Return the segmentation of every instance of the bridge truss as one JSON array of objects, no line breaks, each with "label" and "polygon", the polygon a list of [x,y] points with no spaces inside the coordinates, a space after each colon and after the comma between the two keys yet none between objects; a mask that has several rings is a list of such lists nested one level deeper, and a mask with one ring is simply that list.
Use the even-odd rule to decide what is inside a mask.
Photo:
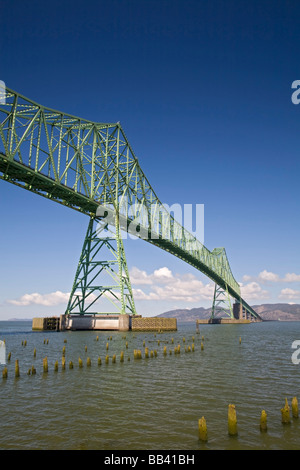
[{"label": "bridge truss", "polygon": [[[66,313],[91,313],[91,307],[103,295],[117,305],[120,313],[136,313],[134,304],[121,233],[131,231],[135,235],[181,259],[206,275],[238,302],[254,320],[261,318],[241,296],[240,286],[233,276],[224,247],[210,251],[175,219],[162,204],[144,174],[120,123],[96,123],[42,106],[16,92],[6,88],[0,107],[0,178],[37,194],[87,215],[90,221]],[[95,284],[96,274],[109,274],[113,282]],[[102,255],[105,246],[111,254],[112,258],[104,259]],[[118,295],[112,290],[118,285]]]}]

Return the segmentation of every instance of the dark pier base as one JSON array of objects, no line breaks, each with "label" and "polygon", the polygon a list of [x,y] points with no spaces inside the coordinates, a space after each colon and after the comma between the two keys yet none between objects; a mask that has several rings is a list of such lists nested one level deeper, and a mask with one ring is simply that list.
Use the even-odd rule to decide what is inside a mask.
[{"label": "dark pier base", "polygon": [[245,324],[252,323],[251,320],[247,319],[243,319],[219,318],[214,318],[212,319],[202,319],[196,320],[196,325],[201,324]]}]

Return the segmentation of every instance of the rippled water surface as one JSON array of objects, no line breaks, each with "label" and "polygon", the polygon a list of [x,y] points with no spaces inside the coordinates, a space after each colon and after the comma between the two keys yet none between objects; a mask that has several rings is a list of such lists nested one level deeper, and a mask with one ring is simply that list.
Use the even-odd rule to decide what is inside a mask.
[{"label": "rippled water surface", "polygon": [[[155,450],[246,449],[300,449],[300,419],[291,419],[289,426],[281,423],[281,410],[287,397],[290,404],[295,395],[300,401],[300,366],[292,362],[292,343],[300,338],[300,322],[268,322],[246,325],[201,325],[199,334],[194,323],[178,324],[178,331],[170,333],[98,332],[87,331],[67,332],[32,332],[30,322],[0,322],[0,339],[6,341],[6,357],[11,351],[11,360],[7,362],[8,374],[7,380],[2,378],[3,365],[1,363],[0,392],[1,430],[0,449],[68,449]],[[236,406],[238,425],[238,436],[230,437],[227,430],[227,410],[230,403]],[[208,443],[201,443],[198,438],[198,418],[206,417],[208,432]],[[267,411],[268,431],[261,434],[259,426],[262,408]],[[157,350],[157,357],[145,359],[143,341],[150,351]],[[18,358],[20,367],[20,378],[15,378],[15,362]],[[62,351],[65,345],[66,369],[61,369]],[[142,359],[134,359],[133,349],[142,350]],[[48,360],[48,373],[43,373],[43,360],[46,356]],[[185,347],[192,346],[194,336],[194,352],[185,352]],[[26,375],[33,364],[37,375]],[[180,344],[180,354],[174,354],[174,347]],[[56,359],[59,363],[59,371],[53,371]],[[120,362],[120,352],[124,350],[124,362]],[[79,356],[83,361],[83,368],[78,367]],[[69,361],[73,361],[75,367],[69,370]],[[91,358],[91,368],[86,363],[87,357]],[[116,354],[116,362],[112,363],[112,354]],[[162,354],[165,345],[167,349],[167,355]],[[99,356],[103,364],[96,364]],[[109,363],[104,362],[108,353]],[[36,347],[36,358],[32,353]],[[201,341],[205,347],[201,351]]]}]

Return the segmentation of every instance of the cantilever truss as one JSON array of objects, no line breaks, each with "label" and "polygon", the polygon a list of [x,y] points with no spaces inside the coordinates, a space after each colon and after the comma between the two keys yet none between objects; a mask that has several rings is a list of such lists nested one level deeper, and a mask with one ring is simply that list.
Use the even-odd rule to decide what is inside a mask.
[{"label": "cantilever truss", "polygon": [[80,258],[74,282],[66,312],[66,314],[71,314],[75,313],[84,314],[101,313],[96,311],[98,302],[104,299],[108,300],[113,309],[108,313],[129,314],[136,314],[135,306],[132,292],[122,239],[120,235],[119,223],[116,219],[115,231],[113,231],[105,224],[91,216],[89,223]]},{"label": "cantilever truss", "polygon": [[99,216],[99,211],[109,205],[122,222],[122,227],[126,229],[133,224],[135,228],[135,235],[155,245],[188,263],[206,275],[221,287],[228,290],[230,295],[242,303],[243,307],[254,316],[260,318],[257,314],[240,296],[240,287],[233,275],[224,248],[210,251],[179,222],[174,219],[161,203],[144,174],[120,123],[96,123],[42,106],[12,90],[6,88],[0,103],[0,178],[42,196],[92,217]]}]

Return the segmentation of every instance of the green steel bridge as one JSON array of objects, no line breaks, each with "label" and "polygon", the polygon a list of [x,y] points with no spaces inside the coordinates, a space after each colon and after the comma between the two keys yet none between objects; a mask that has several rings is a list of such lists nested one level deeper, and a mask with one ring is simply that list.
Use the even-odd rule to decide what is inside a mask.
[{"label": "green steel bridge", "polygon": [[[233,275],[224,248],[216,248],[210,251],[175,219],[161,203],[143,172],[120,123],[96,123],[42,106],[7,87],[2,93],[0,104],[0,178],[32,192],[85,214],[89,217],[88,227],[67,308],[66,314],[90,314],[101,297],[108,299],[119,313],[136,314],[134,300],[125,255],[122,233],[133,231],[134,235],[160,248],[181,259],[203,273],[216,283],[214,305],[221,290],[229,298],[233,298],[245,314],[253,320],[262,320],[241,296],[240,287]],[[105,274],[105,281],[98,279]]]}]

